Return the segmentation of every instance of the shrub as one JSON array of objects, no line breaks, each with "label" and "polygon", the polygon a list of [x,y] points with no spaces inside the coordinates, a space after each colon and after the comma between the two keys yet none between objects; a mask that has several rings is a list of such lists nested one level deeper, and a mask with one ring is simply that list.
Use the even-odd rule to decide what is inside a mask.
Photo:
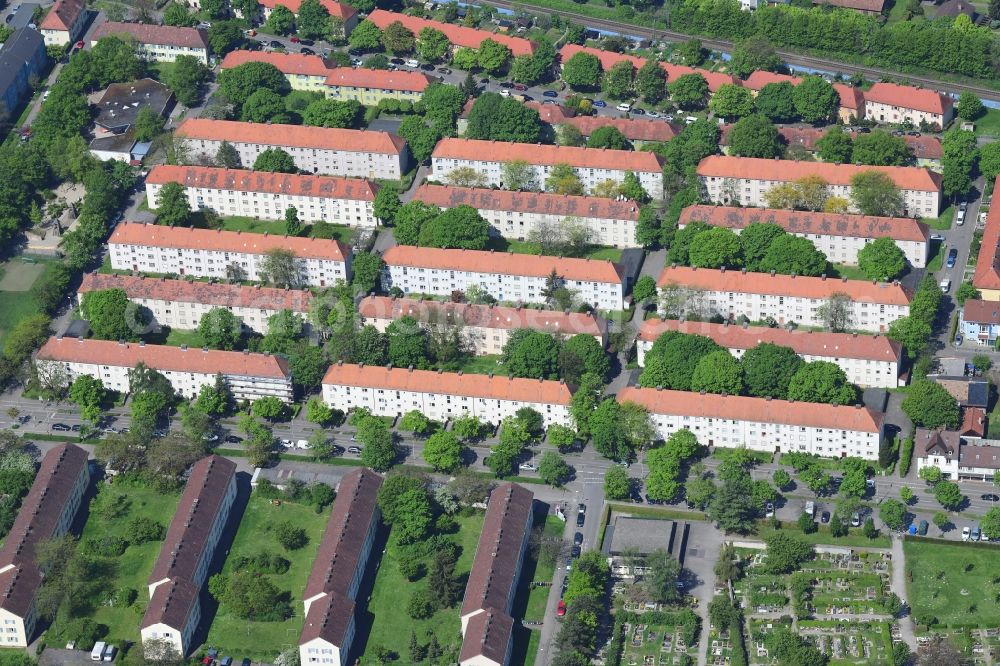
[{"label": "shrub", "polygon": [[162,524],[152,519],[139,516],[137,516],[129,521],[126,528],[130,545],[138,545],[152,541],[158,541],[163,539],[165,535],[165,529]]},{"label": "shrub", "polygon": [[425,565],[421,562],[413,558],[405,557],[399,561],[399,571],[405,578],[411,582],[417,581],[425,575],[426,571]]},{"label": "shrub", "polygon": [[297,527],[288,521],[284,521],[275,525],[274,529],[276,540],[287,550],[296,550],[305,546],[308,542],[308,536],[303,528]]},{"label": "shrub", "polygon": [[407,614],[413,619],[417,620],[430,618],[435,611],[435,600],[428,590],[424,589],[416,592],[411,598],[407,605]]},{"label": "shrub", "polygon": [[130,543],[121,537],[113,535],[105,535],[105,536],[90,538],[85,543],[85,549],[96,555],[108,557],[118,557],[122,556]]},{"label": "shrub", "polygon": [[240,556],[234,559],[233,569],[238,571],[247,570],[263,574],[284,574],[290,569],[290,561],[275,553],[271,553],[266,551],[262,551],[253,555],[247,556]]}]

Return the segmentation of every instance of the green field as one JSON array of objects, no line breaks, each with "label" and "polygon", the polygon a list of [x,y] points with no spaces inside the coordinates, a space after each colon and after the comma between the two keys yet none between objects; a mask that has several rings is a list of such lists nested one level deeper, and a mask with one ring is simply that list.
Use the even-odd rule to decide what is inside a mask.
[{"label": "green field", "polygon": [[459,369],[464,373],[481,374],[485,374],[502,372],[502,366],[498,364],[500,357],[497,355],[484,355],[480,356],[472,356],[468,357]]},{"label": "green field", "polygon": [[[461,642],[459,608],[461,601],[453,607],[439,610],[429,618],[415,621],[407,613],[407,606],[413,594],[427,585],[426,577],[414,582],[408,581],[399,571],[400,551],[394,537],[390,535],[389,542],[380,564],[367,610],[372,622],[366,645],[362,663],[374,663],[374,646],[381,646],[399,655],[400,663],[406,663],[409,657],[409,639],[411,630],[415,633],[419,641],[425,644],[429,641],[429,636],[433,634],[446,654],[453,652],[456,656]],[[461,553],[455,568],[455,573],[464,579],[470,570],[483,523],[484,515],[478,511],[470,515],[457,515],[459,530],[453,539],[461,548]],[[363,636],[363,632],[359,630],[359,637]]]},{"label": "green field", "polygon": [[[278,589],[290,595],[293,616],[281,622],[259,622],[243,620],[228,613],[224,605],[220,605],[209,630],[206,646],[218,648],[223,652],[268,661],[279,651],[296,644],[303,623],[302,608],[302,597],[315,555],[326,526],[329,509],[318,515],[313,507],[284,500],[274,504],[254,493],[250,498],[222,573],[230,573],[236,557],[253,555],[264,551],[278,554],[291,562],[289,570],[284,574],[267,576]],[[309,540],[306,546],[294,551],[286,551],[269,532],[273,525],[286,520],[306,530]]]},{"label": "green field", "polygon": [[[136,601],[128,607],[116,607],[109,605],[107,599],[93,599],[94,609],[88,619],[108,628],[105,640],[121,645],[126,641],[139,641],[139,624],[148,601],[147,581],[162,545],[161,540],[130,547],[118,558],[106,558],[111,575],[103,588],[110,595],[118,590],[129,589],[136,591]],[[104,536],[125,536],[127,522],[136,517],[154,519],[167,528],[179,501],[179,493],[166,493],[162,490],[126,482],[118,482],[102,488],[101,492],[126,495],[128,507],[118,516],[104,516],[92,510],[81,535],[81,542]],[[48,644],[60,646],[77,638],[67,624],[74,618],[67,617],[66,609],[61,609],[46,636]]]},{"label": "green field", "polygon": [[930,257],[927,263],[927,272],[930,273],[936,272],[942,268],[945,254],[945,244],[941,241],[934,240],[936,241],[931,241],[929,251]]},{"label": "green field", "polygon": [[975,121],[975,134],[982,136],[1000,137],[1000,110],[996,109],[987,109],[986,114]]},{"label": "green field", "polygon": [[[511,252],[517,254],[527,254],[542,255],[541,244],[498,237],[493,237],[489,240],[487,248],[499,252]],[[604,246],[591,246],[588,251],[579,256],[583,258],[599,260],[620,261],[622,250],[617,248]]]},{"label": "green field", "polygon": [[857,266],[842,264],[832,264],[833,268],[836,273],[836,277],[846,278],[852,280],[867,280],[867,278],[863,271]]},{"label": "green field", "polygon": [[942,231],[949,230],[952,226],[955,212],[953,206],[949,206],[942,211],[938,217],[934,218],[922,218],[922,222],[929,225],[932,229]]},{"label": "green field", "polygon": [[16,258],[3,263],[0,267],[2,274],[0,281],[0,350],[9,332],[23,319],[40,312],[37,301],[28,293],[50,267],[56,265],[56,260],[44,258],[32,259],[32,263]]},{"label": "green field", "polygon": [[[829,526],[820,524],[817,531],[810,534],[803,534],[795,522],[782,522],[782,531],[791,534],[810,544],[823,544],[854,547],[859,548],[890,548],[890,538],[883,531],[874,539],[869,539],[863,535],[860,528],[849,528],[848,536],[840,537],[833,537],[830,533]],[[764,539],[775,531],[770,525],[770,521],[761,521],[757,536]]]},{"label": "green field", "polygon": [[967,626],[995,627],[1000,621],[1000,579],[996,575],[997,548],[990,545],[977,545],[908,538],[904,540],[905,569],[907,584],[907,596],[915,621],[926,615],[933,615],[940,624],[959,624]]}]

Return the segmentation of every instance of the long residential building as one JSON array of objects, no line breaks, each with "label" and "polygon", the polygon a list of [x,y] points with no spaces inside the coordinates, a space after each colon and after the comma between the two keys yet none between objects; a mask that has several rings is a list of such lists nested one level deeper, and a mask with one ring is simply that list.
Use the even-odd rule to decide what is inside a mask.
[{"label": "long residential building", "polygon": [[324,92],[328,98],[341,101],[355,100],[364,105],[374,106],[384,99],[407,100],[413,102],[419,101],[427,87],[435,80],[423,72],[415,71],[394,71],[345,67],[331,69],[324,83]]},{"label": "long residential building", "polygon": [[508,666],[514,639],[514,620],[510,615],[533,522],[533,494],[521,485],[506,483],[497,487],[491,492],[480,537],[469,575],[460,615],[463,639],[459,660],[460,666]]},{"label": "long residential building", "polygon": [[818,162],[736,157],[715,155],[704,158],[698,165],[697,170],[704,196],[714,204],[759,207],[767,207],[766,193],[777,185],[792,182],[808,176],[818,176],[826,182],[829,195],[851,200],[851,179],[858,174],[870,171],[885,173],[898,187],[903,199],[903,214],[912,217],[936,217],[939,211],[941,196],[941,176],[925,168],[913,167],[880,167]]},{"label": "long residential building", "polygon": [[[636,70],[641,69],[646,62],[644,58],[573,44],[566,44],[559,51],[560,62],[563,66],[575,54],[581,52],[597,57],[601,64],[602,70],[607,71],[620,62],[630,62]],[[665,62],[660,62],[660,67],[665,71],[668,83],[675,81],[679,77],[689,74],[698,74],[706,80],[710,92],[715,93],[722,85],[731,84],[739,84],[740,80],[731,75],[719,72]]]},{"label": "long residential building", "polygon": [[[913,436],[918,475],[925,467],[934,467],[940,470],[944,478],[953,480],[968,479],[991,483],[996,472],[1000,470],[1000,448],[990,443],[980,443],[977,437],[966,437],[962,431],[917,428]],[[1000,535],[989,534],[991,540],[997,539]]]},{"label": "long residential building", "polygon": [[38,27],[47,46],[64,46],[74,43],[78,37],[87,20],[88,14],[84,0],[56,0]]},{"label": "long residential building", "polygon": [[322,396],[327,405],[343,410],[365,408],[375,415],[396,417],[416,409],[435,421],[445,421],[464,415],[476,416],[484,421],[496,424],[508,417],[514,416],[518,409],[529,407],[540,413],[546,427],[553,424],[570,425],[569,406],[572,393],[564,382],[488,375],[449,373],[413,369],[346,364],[339,362],[330,367],[322,381]]},{"label": "long residential building", "polygon": [[930,232],[928,226],[912,218],[883,217],[774,209],[762,209],[699,205],[693,205],[683,209],[678,222],[679,229],[694,221],[700,221],[713,226],[727,227],[738,234],[752,222],[775,224],[791,234],[808,239],[833,263],[857,265],[859,252],[870,242],[885,237],[892,239],[914,268],[926,268],[930,243]]},{"label": "long residential building", "polygon": [[[347,38],[358,22],[358,11],[350,5],[332,0],[320,0],[320,4],[325,8],[337,26],[334,31],[334,37]],[[263,20],[267,20],[274,9],[279,5],[285,6],[293,15],[298,16],[301,0],[260,0],[259,4]]]},{"label": "long residential building", "polygon": [[325,92],[325,81],[333,67],[320,56],[295,53],[280,53],[239,49],[227,53],[220,66],[222,72],[250,62],[262,62],[275,66],[286,78],[292,90]]},{"label": "long residential building", "polygon": [[856,457],[876,461],[883,435],[883,416],[864,406],[840,406],[752,397],[731,396],[649,388],[627,387],[619,392],[617,398],[621,403],[634,402],[646,408],[660,437],[664,439],[681,429],[689,429],[702,445],[729,448],[745,447],[752,450],[776,453],[801,452],[827,457]]},{"label": "long residential building", "polygon": [[265,124],[196,118],[190,118],[183,121],[175,131],[175,137],[183,139],[183,145],[191,160],[214,161],[222,142],[227,142],[235,148],[243,165],[250,167],[261,153],[270,149],[280,149],[292,156],[297,168],[308,173],[367,178],[400,179],[407,170],[408,152],[406,141],[397,136],[386,132],[273,124]]},{"label": "long residential building", "polygon": [[[1000,301],[1000,205],[990,207],[986,220],[972,283],[981,294],[980,299],[987,301]],[[994,186],[1000,183],[999,177]]]},{"label": "long residential building", "polygon": [[276,397],[285,402],[293,401],[292,378],[285,358],[268,354],[188,348],[184,346],[152,345],[80,338],[50,337],[37,353],[36,358],[40,373],[52,377],[61,372],[70,382],[77,376],[86,375],[100,380],[106,389],[128,394],[130,390],[130,371],[140,363],[164,376],[176,392],[187,399],[195,399],[204,385],[213,385],[220,374],[235,399],[252,401],[264,397]]},{"label": "long residential building", "polygon": [[662,164],[653,152],[618,150],[503,142],[453,138],[445,138],[437,144],[431,158],[433,178],[446,181],[453,170],[463,167],[471,168],[481,175],[488,185],[503,186],[503,164],[521,160],[533,168],[534,175],[533,188],[541,189],[555,165],[568,165],[573,168],[587,190],[592,190],[598,185],[610,180],[621,185],[627,172],[634,173],[647,194],[655,199],[663,197]]},{"label": "long residential building", "polygon": [[152,639],[169,643],[182,657],[193,647],[191,639],[201,620],[200,594],[216,549],[224,529],[237,493],[236,464],[223,457],[212,455],[200,460],[193,466],[155,564],[147,582],[150,599],[140,625],[140,633],[143,643]]},{"label": "long residential building", "polygon": [[323,287],[350,280],[351,249],[337,240],[293,237],[182,227],[170,227],[139,223],[123,222],[116,227],[109,240],[111,267],[116,270],[160,274],[187,275],[197,277],[262,281],[268,252],[283,250],[293,254],[301,285]]},{"label": "long residential building", "polygon": [[512,333],[521,329],[529,329],[566,337],[582,334],[593,336],[604,348],[607,343],[607,322],[594,314],[556,311],[522,307],[507,307],[377,296],[368,296],[358,304],[358,312],[362,325],[371,325],[383,333],[392,322],[404,317],[411,317],[423,328],[461,326],[463,340],[475,355],[500,354]]},{"label": "long residential building", "polygon": [[866,335],[812,331],[796,331],[780,328],[655,319],[643,321],[637,340],[639,366],[644,366],[646,355],[659,337],[668,332],[676,332],[707,337],[726,349],[737,358],[741,358],[746,351],[764,342],[790,348],[807,362],[822,361],[834,363],[844,371],[849,381],[862,387],[897,388],[900,383],[899,374],[902,357],[902,348],[900,344],[882,335]]},{"label": "long residential building", "polygon": [[424,28],[430,28],[442,32],[454,47],[461,47],[479,49],[483,41],[489,39],[508,47],[514,57],[534,54],[534,45],[530,40],[473,28],[392,12],[382,9],[375,9],[366,18],[382,30],[393,23],[398,22],[411,31],[417,39]]},{"label": "long residential building", "polygon": [[367,571],[369,558],[380,520],[377,495],[383,480],[377,473],[365,468],[353,470],[344,476],[337,489],[337,495],[304,592],[304,624],[299,640],[300,664],[331,664],[346,666],[356,630],[356,605],[358,588]]},{"label": "long residential building", "polygon": [[466,291],[475,284],[500,302],[543,303],[548,299],[543,293],[554,271],[559,285],[576,293],[576,298],[602,310],[624,310],[627,286],[620,267],[610,261],[457,249],[441,249],[410,246],[394,246],[383,254],[382,286],[387,292],[395,286],[405,293],[450,297],[455,290]]},{"label": "long residential building", "polygon": [[958,331],[968,341],[975,341],[978,345],[994,348],[1000,335],[1000,304],[996,301],[991,301],[976,299],[967,299],[961,309],[959,315]]},{"label": "long residential building", "polygon": [[36,597],[43,579],[43,573],[36,564],[35,549],[39,542],[61,536],[70,530],[90,480],[87,451],[73,444],[58,444],[49,450],[43,457],[38,471],[0,551],[0,648],[27,648],[34,636],[38,619]]},{"label": "long residential building", "polygon": [[106,22],[99,26],[90,37],[90,43],[92,47],[102,38],[114,35],[135,39],[137,47],[137,55],[147,60],[165,62],[173,62],[179,54],[193,56],[207,65],[209,45],[206,33],[198,28],[118,22]]},{"label": "long residential building", "polygon": [[615,127],[625,138],[639,146],[646,143],[656,143],[669,141],[676,137],[679,131],[673,124],[659,120],[639,118],[631,118],[581,115],[565,118],[561,124],[571,125],[580,131],[581,135],[588,138],[598,129],[604,127]]},{"label": "long residential building", "polygon": [[915,127],[920,127],[922,122],[928,128],[944,129],[954,116],[954,103],[951,97],[946,94],[932,90],[881,82],[877,82],[864,93],[866,118],[880,123],[899,124],[909,122]]},{"label": "long residential building", "polygon": [[210,210],[221,216],[242,216],[260,219],[282,220],[288,208],[295,207],[299,220],[306,223],[325,222],[373,229],[378,223],[373,213],[373,202],[380,186],[370,180],[338,177],[288,174],[273,172],[193,166],[157,165],[152,168],[145,180],[147,199],[150,208],[156,208],[160,190],[167,183],[174,182],[183,185],[191,210]]},{"label": "long residential building", "polygon": [[203,316],[215,308],[226,309],[239,318],[247,331],[263,335],[267,333],[269,319],[285,309],[304,317],[309,313],[311,294],[308,290],[290,290],[253,286],[112,274],[86,273],[78,290],[78,299],[82,304],[83,296],[89,292],[116,289],[122,289],[130,300],[152,316],[151,325],[175,329],[190,330],[197,329]]},{"label": "long residential building", "polygon": [[688,314],[701,313],[707,318],[717,314],[729,320],[745,317],[750,321],[763,321],[771,317],[778,325],[793,324],[814,327],[825,327],[826,323],[818,310],[833,298],[846,298],[847,320],[843,325],[846,330],[885,332],[893,321],[908,315],[911,296],[899,283],[882,283],[854,280],[747,272],[738,270],[674,267],[666,267],[657,281],[661,289],[673,289],[687,302],[683,305]]},{"label": "long residential building", "polygon": [[[837,115],[839,120],[845,124],[855,122],[859,119],[864,117],[864,104],[863,93],[860,89],[844,84],[834,83],[833,86],[840,99]],[[802,82],[802,78],[763,70],[756,70],[742,82],[743,86],[749,89],[756,96],[767,85],[771,84],[786,83],[795,86]]]},{"label": "long residential building", "polygon": [[541,225],[560,225],[569,218],[584,224],[590,229],[594,244],[618,247],[637,247],[636,229],[640,205],[631,200],[500,190],[485,188],[470,188],[423,184],[414,192],[413,199],[445,209],[465,204],[474,207],[490,224],[492,234],[511,239],[524,240]]}]

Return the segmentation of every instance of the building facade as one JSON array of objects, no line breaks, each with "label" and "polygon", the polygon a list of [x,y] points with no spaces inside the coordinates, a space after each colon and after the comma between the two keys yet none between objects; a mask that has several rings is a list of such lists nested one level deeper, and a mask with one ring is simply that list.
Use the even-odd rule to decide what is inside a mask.
[{"label": "building facade", "polygon": [[332,664],[346,666],[355,632],[355,608],[358,588],[368,568],[369,559],[380,521],[377,494],[383,478],[369,469],[357,469],[344,476],[337,489],[337,495],[304,592],[304,624],[299,640],[300,664]]},{"label": "building facade", "polygon": [[154,327],[188,330],[197,329],[203,317],[216,307],[226,309],[240,319],[246,331],[262,335],[267,333],[269,319],[283,310],[288,310],[305,318],[308,314],[312,294],[307,290],[289,290],[252,286],[110,274],[86,273],[77,292],[81,304],[86,293],[110,289],[122,289],[129,299],[152,317],[150,324]]},{"label": "building facade", "polygon": [[364,178],[400,179],[407,170],[408,152],[406,142],[398,136],[384,132],[272,124],[268,125],[231,121],[190,118],[183,121],[175,131],[175,136],[184,140],[183,144],[192,160],[210,162],[214,160],[222,143],[227,142],[235,148],[243,166],[251,167],[259,155],[266,150],[278,148],[291,155],[297,168],[307,173]]},{"label": "building facade", "polygon": [[115,229],[108,243],[112,269],[136,272],[238,280],[263,281],[268,253],[278,249],[294,253],[294,263],[299,272],[299,286],[329,287],[337,282],[350,280],[351,249],[337,240],[274,236],[270,235],[122,222]]},{"label": "building facade", "polygon": [[479,49],[483,41],[489,39],[508,47],[513,57],[524,55],[533,55],[535,46],[530,40],[454,24],[437,21],[380,9],[375,9],[366,18],[382,30],[394,22],[398,22],[408,29],[419,39],[419,33],[425,28],[431,28],[442,32],[452,44],[453,49],[462,47]]},{"label": "building facade", "polygon": [[926,268],[930,243],[929,226],[911,218],[880,217],[777,209],[752,209],[716,206],[694,205],[683,209],[677,225],[680,229],[695,220],[714,226],[726,227],[739,234],[748,224],[755,222],[776,224],[788,233],[808,239],[833,263],[857,265],[859,252],[869,243],[884,237],[891,238],[914,268]]},{"label": "building facade", "polygon": [[91,48],[102,38],[114,35],[135,39],[138,56],[147,60],[163,62],[172,62],[180,55],[190,55],[208,65],[208,41],[205,32],[196,28],[146,24],[113,22],[109,21],[99,26],[90,37]]},{"label": "building facade", "polygon": [[405,100],[413,102],[419,101],[427,87],[434,80],[422,72],[394,71],[344,67],[331,69],[324,82],[324,91],[327,98],[342,101],[354,100],[364,105],[373,106],[385,99]]},{"label": "building facade", "polygon": [[20,28],[11,34],[0,49],[0,115],[14,119],[21,105],[28,96],[31,89],[39,84],[48,64],[46,45],[39,33],[30,28]]},{"label": "building facade", "polygon": [[645,367],[645,356],[660,336],[671,331],[708,337],[740,359],[746,351],[764,342],[790,348],[806,362],[822,361],[834,363],[842,369],[850,382],[863,387],[897,388],[900,384],[901,344],[880,335],[871,336],[846,333],[830,333],[814,331],[798,331],[760,326],[742,326],[701,322],[685,322],[653,318],[643,321],[636,343],[639,365]]},{"label": "building facade", "polygon": [[818,277],[792,276],[740,271],[682,267],[666,267],[657,282],[663,299],[664,290],[669,290],[666,299],[672,303],[671,308],[685,312],[664,312],[671,316],[702,314],[706,319],[717,314],[732,322],[743,316],[753,322],[772,319],[779,325],[793,324],[814,327],[826,327],[820,308],[834,298],[844,299],[848,316],[843,329],[877,333],[886,331],[892,322],[909,314],[910,295],[899,283],[876,283],[864,281]]},{"label": "building facade", "polygon": [[485,183],[491,186],[503,186],[503,165],[515,161],[525,161],[534,171],[533,185],[536,190],[542,188],[553,167],[557,165],[568,165],[572,167],[586,189],[591,192],[597,185],[610,181],[621,185],[627,172],[634,173],[647,194],[656,200],[663,197],[662,165],[654,153],[591,148],[514,143],[453,138],[445,138],[437,144],[431,158],[433,179],[447,181],[452,171],[458,168],[471,168],[482,176]]},{"label": "building facade", "polygon": [[958,331],[966,341],[974,341],[979,345],[992,348],[996,347],[997,339],[1000,335],[1000,304],[996,301],[990,301],[975,299],[968,299],[960,311]]},{"label": "building facade", "polygon": [[35,549],[39,542],[61,536],[69,531],[90,481],[87,451],[73,444],[58,444],[44,455],[32,485],[22,504],[0,551],[0,648],[27,648],[34,637],[38,619],[36,596],[43,580],[43,573],[36,564]]},{"label": "building facade", "polygon": [[[932,430],[917,428],[914,435],[915,455],[918,473],[926,467],[935,467],[940,469],[944,478],[954,480],[971,480],[991,482],[996,471],[1000,470],[1000,448],[991,442],[980,441],[974,437],[967,437],[958,431]],[[992,540],[1000,535],[990,535]]]},{"label": "building facade", "polygon": [[511,239],[524,240],[542,225],[561,225],[568,219],[583,224],[590,230],[594,244],[618,247],[639,247],[636,232],[640,205],[630,200],[530,192],[522,192],[477,188],[469,188],[424,184],[414,192],[413,199],[445,209],[464,204],[474,207],[489,223],[493,235]]},{"label": "building facade", "polygon": [[[916,167],[879,167],[817,162],[799,162],[791,160],[774,160],[713,155],[703,159],[697,169],[703,196],[711,203],[730,206],[734,205],[762,208],[768,205],[766,194],[778,184],[793,182],[807,176],[817,176],[827,182],[827,194],[851,201],[851,178],[860,173],[874,171],[885,173],[895,182],[903,198],[903,214],[910,217],[937,217],[939,210],[941,195],[941,176],[927,169]],[[851,203],[853,212],[858,213]]]},{"label": "building facade", "polygon": [[368,296],[359,303],[358,312],[362,325],[371,325],[383,333],[393,321],[403,317],[411,317],[423,328],[461,326],[463,339],[475,355],[501,354],[512,332],[525,328],[567,337],[580,334],[592,335],[605,348],[607,341],[607,322],[592,314],[555,311],[530,308],[481,305],[377,296]]},{"label": "building facade", "polygon": [[321,56],[296,53],[280,53],[240,49],[229,52],[221,63],[222,72],[250,62],[262,62],[272,65],[284,74],[292,90],[312,91],[325,93],[325,82],[331,68]]},{"label": "building facade", "polygon": [[148,582],[150,601],[140,625],[140,635],[144,643],[152,639],[169,642],[181,657],[187,655],[192,646],[191,637],[198,624],[201,614],[199,595],[237,494],[236,464],[219,456],[212,455],[198,461],[193,467]]},{"label": "building facade", "polygon": [[[979,291],[981,300],[996,302],[1000,300],[1000,206],[991,207],[987,216],[972,282],[973,286]],[[995,182],[994,187],[999,183]]]},{"label": "building facade", "polygon": [[620,310],[625,308],[624,296],[627,288],[619,267],[610,261],[563,258],[539,255],[518,255],[471,250],[426,248],[410,246],[394,246],[383,254],[384,266],[381,279],[383,290],[388,291],[395,287],[406,293],[450,297],[454,291],[467,292],[470,287],[477,286],[500,302],[544,303],[548,300],[544,292],[555,271],[557,286],[564,287],[575,293],[575,297],[601,310]]},{"label": "building facade", "polygon": [[88,14],[83,0],[57,0],[39,26],[39,30],[43,37],[46,46],[64,46],[74,43],[78,38],[82,29],[86,23]]},{"label": "building facade", "polygon": [[646,408],[660,437],[664,439],[681,429],[688,429],[696,436],[700,444],[712,447],[740,448],[776,453],[801,452],[827,457],[859,457],[866,460],[877,460],[883,433],[883,417],[864,406],[838,406],[751,397],[721,395],[647,388],[627,387],[616,396],[620,403],[633,402]]},{"label": "building facade", "polygon": [[882,82],[876,82],[871,88],[864,92],[866,118],[880,123],[891,124],[909,123],[916,127],[920,127],[922,122],[925,127],[945,128],[954,116],[954,104],[951,96],[931,90]]},{"label": "building facade", "polygon": [[287,174],[273,172],[176,165],[157,165],[152,168],[145,180],[147,201],[150,208],[155,210],[162,186],[172,181],[183,185],[191,210],[210,210],[221,216],[242,216],[263,219],[282,220],[288,208],[295,207],[300,222],[309,223],[324,222],[372,229],[379,224],[373,213],[373,204],[379,185],[367,179],[352,179],[336,177]]},{"label": "building facade", "polygon": [[202,386],[213,385],[220,374],[236,400],[252,400],[264,397],[275,397],[287,403],[294,399],[291,376],[285,359],[267,354],[201,349],[190,349],[186,346],[179,347],[76,338],[51,337],[37,353],[36,358],[40,374],[49,377],[61,372],[70,382],[77,376],[86,375],[100,380],[105,388],[122,393],[130,393],[130,371],[141,363],[163,375],[177,393],[189,400],[196,398]]},{"label": "building facade", "polygon": [[553,424],[569,425],[570,390],[563,382],[494,376],[347,364],[340,362],[329,367],[322,384],[322,396],[327,405],[343,410],[364,408],[379,416],[399,416],[416,409],[435,421],[446,421],[461,416],[470,415],[494,424],[514,415],[518,409],[529,407],[540,413],[546,427]]}]

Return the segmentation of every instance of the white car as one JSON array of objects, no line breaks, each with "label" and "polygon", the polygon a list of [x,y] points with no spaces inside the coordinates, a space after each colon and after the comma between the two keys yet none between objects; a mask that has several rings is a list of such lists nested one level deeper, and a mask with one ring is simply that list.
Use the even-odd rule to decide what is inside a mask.
[{"label": "white car", "polygon": [[970,539],[971,533],[971,528],[967,526],[962,528],[962,541],[967,541]]},{"label": "white car", "polygon": [[419,66],[419,61],[415,59],[408,59],[405,63],[407,67],[414,68],[418,68]]},{"label": "white car", "polygon": [[507,89],[501,89],[499,92],[500,95],[504,97],[509,97],[511,92]]},{"label": "white car", "polygon": [[631,109],[631,105],[628,103],[623,102],[623,103],[618,104],[616,107],[617,110],[623,112],[629,112]]},{"label": "white car", "polygon": [[530,463],[523,463],[519,465],[519,469],[523,471],[536,471],[537,467]]}]

